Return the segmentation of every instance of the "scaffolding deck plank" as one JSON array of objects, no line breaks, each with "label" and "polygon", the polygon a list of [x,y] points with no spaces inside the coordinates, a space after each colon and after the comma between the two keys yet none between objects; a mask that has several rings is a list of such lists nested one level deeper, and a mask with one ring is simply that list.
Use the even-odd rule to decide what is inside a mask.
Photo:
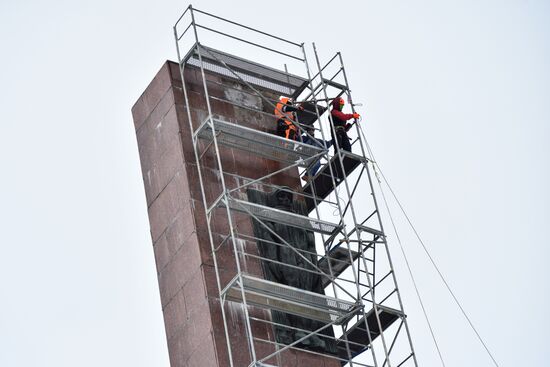
[{"label": "scaffolding deck plank", "polygon": [[[325,199],[334,189],[329,164],[325,164],[314,177],[314,178],[303,187],[303,192],[309,195],[313,195],[313,187],[315,190],[315,195],[318,201]],[[343,156],[343,161],[344,171],[343,171],[337,155],[333,156],[330,161],[335,178],[336,187],[337,186],[359,166],[364,159],[363,157],[347,152],[340,152]],[[315,203],[312,197],[306,196],[306,205],[308,210],[310,211],[314,209]]]},{"label": "scaffolding deck plank", "polygon": [[[239,78],[258,87],[293,98],[297,97],[308,85],[308,79],[276,69],[233,55],[203,45],[199,45],[202,61],[202,65],[205,70],[233,79],[239,80]],[[192,50],[183,61],[186,65],[197,67],[201,66],[198,53],[198,47],[195,45]]]},{"label": "scaffolding deck plank", "polygon": [[[300,166],[307,166],[314,157],[325,152],[322,148],[287,139],[271,134],[232,123],[213,118],[212,120],[218,143],[222,145],[247,151],[266,158],[290,164],[300,162]],[[213,140],[212,127],[208,122],[204,122],[195,134],[200,138],[209,141]]]},{"label": "scaffolding deck plank", "polygon": [[[352,357],[354,357],[362,353],[368,349],[369,339],[367,330],[365,326],[365,318],[361,317],[358,322],[346,331],[345,335],[340,338],[337,343],[339,354],[341,358],[348,358],[347,353],[345,336],[350,343],[348,344]],[[378,305],[378,313],[382,330],[383,333],[386,330],[397,320],[404,315],[399,311],[391,308]],[[371,340],[375,340],[381,333],[373,307],[366,315],[367,322],[371,336]]]},{"label": "scaffolding deck plank", "polygon": [[241,285],[245,295],[246,303],[259,307],[270,309],[292,314],[299,316],[324,322],[335,322],[339,324],[348,320],[358,309],[356,304],[312,292],[243,274],[242,279],[243,281],[240,285],[238,279],[227,289],[226,298],[231,301],[238,302],[243,302],[241,289]]},{"label": "scaffolding deck plank", "polygon": [[[327,234],[332,234],[341,228],[336,224],[286,211],[246,201],[233,198],[229,198],[229,205],[230,209],[246,213],[250,212],[260,220],[275,222],[311,231]],[[224,205],[222,200],[219,205]]]},{"label": "scaffolding deck plank", "polygon": [[[329,258],[331,260],[330,263],[332,271],[332,276],[337,277],[347,269],[351,265],[349,252],[347,248],[341,247],[336,248],[332,249],[328,255],[328,259],[327,256],[322,257],[318,262],[318,266],[324,273],[330,274],[329,267]],[[326,277],[322,278],[323,287],[326,287],[330,283],[330,279]],[[351,253],[353,260],[357,259],[360,253],[352,250]]]}]

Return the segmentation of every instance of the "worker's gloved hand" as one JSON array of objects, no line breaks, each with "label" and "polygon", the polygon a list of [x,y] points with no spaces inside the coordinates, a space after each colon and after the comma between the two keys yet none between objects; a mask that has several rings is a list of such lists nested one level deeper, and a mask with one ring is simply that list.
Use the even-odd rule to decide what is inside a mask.
[{"label": "worker's gloved hand", "polygon": [[356,119],[360,118],[360,115],[359,114],[355,112],[354,114],[353,112],[353,118]]}]

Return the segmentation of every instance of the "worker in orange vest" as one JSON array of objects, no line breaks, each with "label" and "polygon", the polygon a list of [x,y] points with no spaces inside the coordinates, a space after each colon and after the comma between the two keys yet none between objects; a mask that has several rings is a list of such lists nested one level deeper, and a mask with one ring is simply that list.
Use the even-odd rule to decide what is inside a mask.
[{"label": "worker in orange vest", "polygon": [[294,112],[298,110],[303,110],[302,106],[295,107],[289,98],[285,97],[281,97],[275,108],[274,113],[277,118],[277,135],[292,140],[296,140],[299,135],[297,132],[297,126],[292,122],[296,120],[296,116]]}]

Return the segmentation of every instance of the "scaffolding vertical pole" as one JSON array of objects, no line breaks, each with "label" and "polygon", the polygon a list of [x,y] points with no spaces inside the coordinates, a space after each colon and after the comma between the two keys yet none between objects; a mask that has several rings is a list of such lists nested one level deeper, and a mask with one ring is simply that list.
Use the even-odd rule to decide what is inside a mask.
[{"label": "scaffolding vertical pole", "polygon": [[[356,216],[346,175],[341,152],[341,147],[339,147],[336,130],[333,121],[332,117],[329,113],[329,123],[334,139],[334,143],[337,149],[336,155],[337,154],[343,174],[343,180],[347,193],[349,206],[353,220],[359,243],[362,243],[361,233]],[[377,304],[373,294],[373,307],[380,333],[383,349],[388,362],[388,367],[391,367],[391,364],[382,326],[379,316]],[[328,104],[329,99],[322,73],[322,70],[315,43],[313,43],[314,52],[321,80],[323,92]],[[362,259],[366,274],[367,282],[371,290],[373,290],[374,286],[371,281],[369,276],[367,263],[362,252],[359,257]],[[365,315],[365,324],[368,330],[369,330],[367,321]],[[371,190],[373,198],[375,197],[374,192]],[[374,356],[374,348],[371,348]],[[338,195],[336,201],[340,200]],[[381,227],[382,231],[383,233],[383,228]],[[370,336],[370,330],[369,332],[369,338]]]},{"label": "scaffolding vertical pole", "polygon": [[[345,175],[345,171],[341,154],[340,153],[341,149],[336,138],[336,134],[331,115],[329,114],[329,126],[330,124],[333,138],[333,144],[344,176],[343,180],[347,188],[347,178]],[[313,48],[316,61],[319,72],[318,73],[321,80],[321,84],[325,99],[327,103],[327,110],[329,109],[330,105],[328,96],[322,74],[322,70],[315,45],[313,42]],[[373,342],[371,335],[370,329],[366,320],[366,315],[363,306],[363,314],[367,331],[371,352],[375,366],[376,367],[378,366],[376,355],[374,351]],[[345,240],[352,268],[355,276],[355,263],[351,254],[350,242],[348,237],[348,233],[344,230]],[[339,196],[336,193],[336,201],[340,217],[340,221],[344,224],[344,214],[341,208]],[[358,301],[362,303],[359,278],[360,273],[357,273],[356,278],[356,284],[358,297]],[[357,231],[358,243],[361,243],[360,234],[357,227],[357,223],[353,215],[355,232]],[[332,171],[332,165],[329,161],[334,190],[336,190],[336,184],[334,179],[334,175]],[[373,287],[367,275],[369,289],[372,291]],[[362,257],[364,253],[360,252],[360,257]],[[381,329],[380,322],[378,327]],[[349,186],[348,188],[348,196],[349,194]],[[321,129],[323,131],[322,126]]]},{"label": "scaffolding vertical pole", "polygon": [[[224,331],[226,339],[228,351],[228,355],[230,366],[233,367],[232,351],[227,326],[226,328],[227,320],[224,304],[225,304],[225,299],[221,294],[222,287],[220,278],[217,269],[217,257],[213,240],[211,226],[211,218],[207,212],[207,202],[202,175],[202,171],[197,148],[197,139],[192,133],[192,141],[196,164],[198,173],[199,181],[205,214],[207,221],[207,226],[209,239],[211,246],[213,260],[216,271],[216,279],[220,300],[222,317],[224,324]],[[182,63],[181,54],[179,47],[177,30],[175,25],[174,28],[174,33],[176,41],[176,46],[178,58],[178,66],[182,82],[182,89],[183,89],[189,127],[191,132],[193,132],[193,127],[189,101],[184,75],[185,67]],[[192,7],[190,4],[186,11],[190,10],[192,14]]]},{"label": "scaffolding vertical pole", "polygon": [[[246,300],[246,296],[244,291],[242,275],[239,258],[237,255],[237,248],[231,212],[228,201],[228,197],[223,168],[221,160],[219,148],[215,131],[215,127],[212,118],[212,112],[204,68],[200,47],[200,43],[199,39],[193,10],[192,6],[190,6],[192,21],[200,67],[205,96],[208,110],[208,118],[212,132],[212,137],[214,144],[216,159],[220,175],[220,179],[222,187],[222,200],[225,200],[225,205],[233,248],[239,281],[241,285],[241,294],[243,301],[243,306],[245,317],[245,326],[247,331],[249,352],[250,352],[252,363],[256,363],[256,355],[254,345],[254,341],[248,312],[248,308]],[[206,202],[205,203],[205,211],[208,210]],[[210,226],[208,227],[211,237],[211,230]],[[224,326],[227,331],[227,323]],[[227,343],[230,343],[229,338]],[[195,145],[195,151],[197,149]]]},{"label": "scaffolding vertical pole", "polygon": [[[386,237],[384,237],[383,240],[386,253],[392,274],[394,285],[397,291],[397,295],[400,307],[400,311],[404,313],[404,308],[400,292],[399,291],[397,280],[390,254]],[[367,172],[370,186],[376,210],[377,218],[382,232],[384,233],[382,221],[376,197],[374,194],[374,188],[371,175],[367,164]],[[412,353],[415,366],[418,366],[416,355],[413,345],[409,327],[405,316],[403,319],[410,348]],[[341,53],[338,53],[341,66],[346,87],[348,91],[350,90],[346,72],[345,71],[343,60]],[[363,155],[365,157],[365,152],[363,142],[361,138],[360,127],[356,126],[358,137]],[[349,93],[349,100],[353,113],[355,111],[351,93]]]},{"label": "scaffolding vertical pole", "polygon": [[[330,158],[328,152],[328,148],[326,144],[326,139],[321,124],[321,120],[316,98],[313,95],[313,101],[315,108],[316,114],[319,124],[324,147],[326,151],[326,155],[331,177],[332,184],[336,189],[336,182]],[[304,44],[302,44],[302,50],[309,84],[312,91],[313,91],[313,80],[311,79],[311,75]],[[324,245],[325,241],[323,236],[323,247],[327,261],[327,266],[328,264],[330,274],[333,279],[332,263],[330,253],[330,248],[328,251]],[[311,183],[312,192],[316,214],[319,219],[320,216],[317,201],[316,191],[314,182]],[[353,367],[353,362],[346,333],[344,333],[346,352],[348,356],[348,362],[350,363],[350,367]],[[348,247],[348,251],[352,265],[352,272],[353,272],[357,289],[359,291],[359,274],[356,274],[355,270],[353,267],[353,259],[349,250],[349,240],[347,243]],[[332,283],[333,291],[337,298],[337,289],[333,281]],[[339,212],[341,212],[340,203],[337,201]],[[344,233],[347,238],[347,234],[344,226]],[[341,217],[340,223],[343,223],[343,217]],[[360,291],[358,293],[358,299],[360,299]]]}]

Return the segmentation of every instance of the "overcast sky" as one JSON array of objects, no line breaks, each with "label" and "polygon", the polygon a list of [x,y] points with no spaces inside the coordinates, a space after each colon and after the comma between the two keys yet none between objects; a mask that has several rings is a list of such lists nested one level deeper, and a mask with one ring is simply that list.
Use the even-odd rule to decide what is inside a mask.
[{"label": "overcast sky", "polygon": [[[550,139],[550,2],[521,0],[434,1],[278,2],[269,8],[258,1],[202,1],[194,6],[297,41],[315,41],[323,57],[342,51],[355,101],[362,103],[363,125],[380,164],[453,289],[501,366],[545,366],[550,358],[548,346],[550,322],[548,247]],[[0,2],[0,220],[2,252],[0,258],[0,367],[144,366],[169,366],[139,158],[130,109],[165,60],[177,58],[171,27],[189,3],[172,1],[5,1]],[[492,366],[489,360],[401,219],[397,221],[447,366]],[[390,232],[390,243],[419,362],[423,366],[440,366],[396,242]]]}]

